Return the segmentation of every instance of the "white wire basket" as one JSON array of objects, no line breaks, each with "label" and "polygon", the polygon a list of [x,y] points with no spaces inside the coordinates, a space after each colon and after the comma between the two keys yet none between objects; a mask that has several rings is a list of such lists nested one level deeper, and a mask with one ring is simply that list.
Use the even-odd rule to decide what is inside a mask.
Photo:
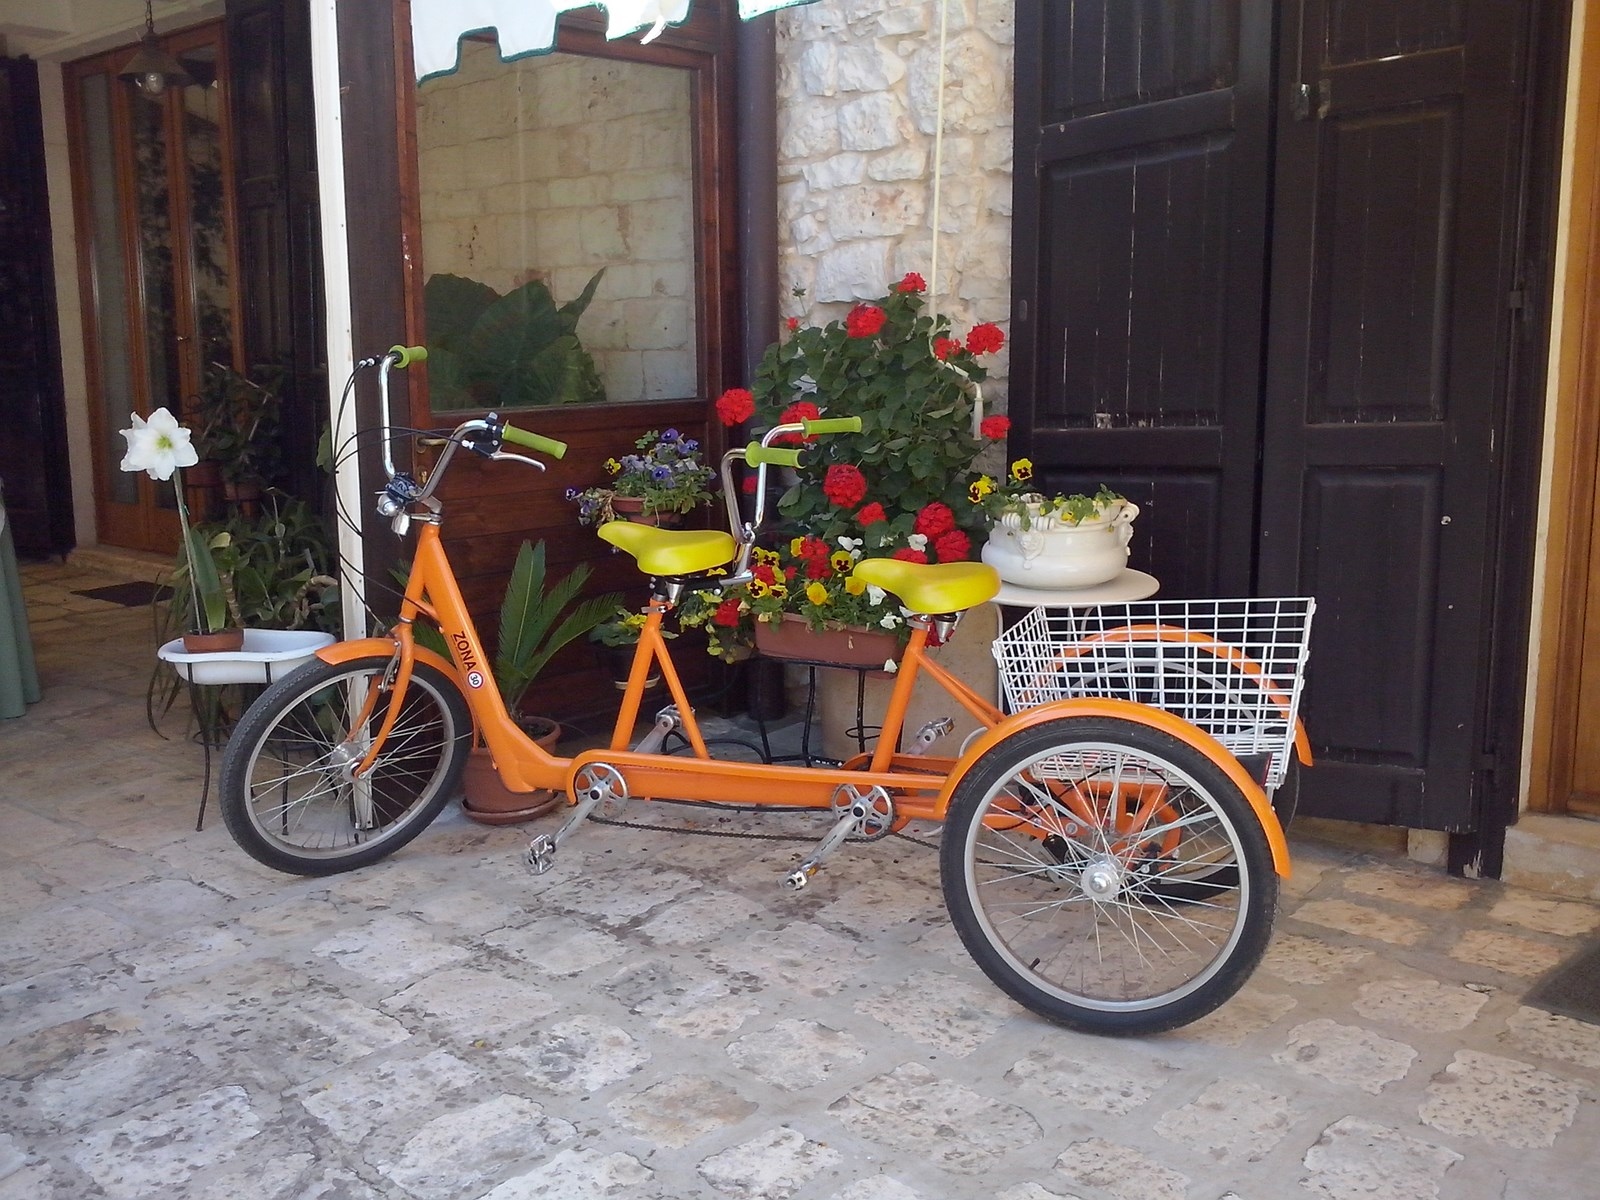
[{"label": "white wire basket", "polygon": [[1310,597],[1197,600],[1153,600],[1080,607],[1039,607],[1028,612],[992,644],[1007,701],[1013,712],[1071,698],[1098,697],[1123,699],[1164,709],[1210,733],[1247,766],[1257,766],[1266,758],[1265,786],[1271,790],[1282,784],[1293,748],[1314,602]]}]

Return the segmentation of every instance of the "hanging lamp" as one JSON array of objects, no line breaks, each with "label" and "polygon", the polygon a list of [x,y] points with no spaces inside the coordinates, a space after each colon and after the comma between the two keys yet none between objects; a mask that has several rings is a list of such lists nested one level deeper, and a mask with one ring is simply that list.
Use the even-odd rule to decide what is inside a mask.
[{"label": "hanging lamp", "polygon": [[162,47],[154,30],[151,0],[145,0],[146,22],[145,31],[138,50],[118,74],[118,78],[131,82],[147,95],[153,97],[159,96],[169,87],[181,87],[189,85],[193,80],[176,59]]}]

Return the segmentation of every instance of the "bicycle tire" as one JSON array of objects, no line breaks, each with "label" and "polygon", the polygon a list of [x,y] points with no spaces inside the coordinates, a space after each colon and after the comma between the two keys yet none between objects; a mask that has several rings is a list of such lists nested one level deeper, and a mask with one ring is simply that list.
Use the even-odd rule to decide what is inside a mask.
[{"label": "bicycle tire", "polygon": [[[353,688],[379,686],[392,664],[388,656],[373,656],[336,664],[312,661],[270,686],[244,714],[227,745],[221,770],[220,807],[227,827],[237,844],[259,862],[283,872],[312,876],[332,874],[368,865],[403,847],[431,823],[457,789],[470,747],[472,724],[466,703],[453,679],[429,664],[416,664],[399,717],[364,782],[353,785],[346,772],[364,755],[365,743],[348,731]],[[366,718],[366,727],[374,733],[389,708],[381,696]]]},{"label": "bicycle tire", "polygon": [[[971,957],[993,983],[1030,1011],[1067,1027],[1100,1034],[1139,1035],[1179,1028],[1216,1009],[1243,985],[1267,948],[1278,889],[1265,832],[1241,790],[1207,754],[1163,731],[1118,717],[1064,717],[1019,731],[988,750],[955,788],[941,843],[941,883],[952,923]],[[1141,823],[1128,815],[1125,797],[1135,795],[1149,811]],[[1205,862],[1205,881],[1184,894],[1198,857]]]}]

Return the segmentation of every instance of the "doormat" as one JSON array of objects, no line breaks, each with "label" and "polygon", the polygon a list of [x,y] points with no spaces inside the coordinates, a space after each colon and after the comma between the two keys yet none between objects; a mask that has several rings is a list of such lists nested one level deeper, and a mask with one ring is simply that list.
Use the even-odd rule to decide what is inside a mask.
[{"label": "doormat", "polygon": [[1523,999],[1524,1004],[1600,1026],[1600,940],[1596,940],[1570,957],[1539,980]]},{"label": "doormat", "polygon": [[96,600],[132,607],[147,605],[157,600],[169,599],[172,593],[170,587],[145,581],[131,581],[88,589],[76,590],[73,594]]}]

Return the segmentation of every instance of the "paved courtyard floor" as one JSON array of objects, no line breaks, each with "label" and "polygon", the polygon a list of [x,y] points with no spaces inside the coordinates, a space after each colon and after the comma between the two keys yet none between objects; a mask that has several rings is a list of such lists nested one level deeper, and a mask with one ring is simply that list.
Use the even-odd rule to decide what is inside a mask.
[{"label": "paved courtyard floor", "polygon": [[1164,1037],[1111,1041],[1056,1029],[1011,1004],[969,962],[943,915],[934,850],[899,837],[845,851],[799,894],[778,883],[820,831],[800,819],[686,816],[674,807],[630,808],[626,818],[797,836],[778,842],[589,825],[572,838],[549,876],[530,877],[521,858],[531,827],[483,828],[452,809],[405,851],[359,873],[312,881],[269,872],[237,850],[215,816],[194,832],[201,755],[171,716],[152,734],[143,707],[153,650],[149,613],[73,595],[107,578],[81,566],[23,567],[46,698],[20,719],[0,723],[0,1200],[333,1200],[792,1198],[796,1200],[1284,1200],[1293,1196],[1558,1200],[1600,1195],[1600,1028],[1523,1006],[1530,982],[1600,931],[1600,907],[1446,875],[1402,860],[1292,837],[1295,863],[1268,958],[1240,995],[1206,1020]]}]

